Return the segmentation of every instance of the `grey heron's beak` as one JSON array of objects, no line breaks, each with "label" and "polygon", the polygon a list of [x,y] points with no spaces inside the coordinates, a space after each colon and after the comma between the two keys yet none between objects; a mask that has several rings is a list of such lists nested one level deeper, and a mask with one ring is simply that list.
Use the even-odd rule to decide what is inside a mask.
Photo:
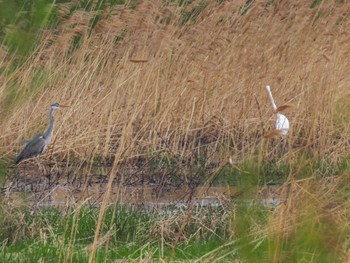
[{"label": "grey heron's beak", "polygon": [[70,106],[64,105],[60,105],[60,107],[67,108]]}]

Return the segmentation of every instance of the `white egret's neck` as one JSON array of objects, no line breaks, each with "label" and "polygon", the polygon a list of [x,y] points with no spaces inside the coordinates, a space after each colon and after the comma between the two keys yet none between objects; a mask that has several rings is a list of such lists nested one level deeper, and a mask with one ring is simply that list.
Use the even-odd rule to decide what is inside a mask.
[{"label": "white egret's neck", "polygon": [[268,91],[269,98],[271,102],[273,109],[276,110],[277,108],[277,107],[274,100],[271,92],[270,87],[268,84],[266,87],[267,93]]}]

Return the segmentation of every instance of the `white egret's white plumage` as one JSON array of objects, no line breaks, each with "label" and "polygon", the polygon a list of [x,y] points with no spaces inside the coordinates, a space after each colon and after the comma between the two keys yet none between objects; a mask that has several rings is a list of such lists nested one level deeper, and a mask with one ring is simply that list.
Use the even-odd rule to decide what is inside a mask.
[{"label": "white egret's white plumage", "polygon": [[283,135],[287,135],[290,127],[288,118],[284,115],[280,113],[277,113],[276,116],[276,121],[275,128]]},{"label": "white egret's white plumage", "polygon": [[[276,120],[275,127],[278,132],[282,135],[287,135],[290,127],[289,121],[287,117],[281,113],[277,112],[276,113]],[[267,85],[266,88],[270,100],[273,108],[275,112],[277,109],[277,107],[273,98],[271,90],[269,85]]]}]

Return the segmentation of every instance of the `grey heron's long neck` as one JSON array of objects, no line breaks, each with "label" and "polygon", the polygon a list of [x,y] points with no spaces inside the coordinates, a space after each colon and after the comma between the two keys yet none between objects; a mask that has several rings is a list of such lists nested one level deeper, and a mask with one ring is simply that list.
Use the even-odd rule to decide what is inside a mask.
[{"label": "grey heron's long neck", "polygon": [[53,129],[54,123],[54,119],[53,115],[54,109],[52,108],[50,109],[49,118],[49,125],[48,129],[44,132],[44,135],[46,138],[51,137]]}]

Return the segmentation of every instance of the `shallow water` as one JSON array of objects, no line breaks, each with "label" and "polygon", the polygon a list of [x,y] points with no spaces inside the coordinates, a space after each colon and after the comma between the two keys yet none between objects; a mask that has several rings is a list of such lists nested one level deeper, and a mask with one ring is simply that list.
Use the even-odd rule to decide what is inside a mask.
[{"label": "shallow water", "polygon": [[[114,185],[111,190],[108,202],[110,204],[117,203],[139,205],[158,208],[169,206],[182,206],[192,204],[202,206],[213,206],[215,207],[234,203],[241,194],[239,188],[232,186],[223,186],[219,187],[209,186],[203,186],[194,188],[186,187],[181,187],[139,186],[120,186]],[[3,189],[2,193],[9,201],[21,199],[28,204],[36,206],[64,206],[86,204],[97,206],[101,204],[107,189],[107,183],[90,183],[87,185],[74,186],[65,182],[57,182],[49,187],[46,181],[41,178],[39,180],[8,182]],[[278,186],[265,186],[256,190],[256,195],[243,201],[249,203],[253,200],[260,200],[262,204],[273,207],[278,205],[281,201],[278,195]]]}]

